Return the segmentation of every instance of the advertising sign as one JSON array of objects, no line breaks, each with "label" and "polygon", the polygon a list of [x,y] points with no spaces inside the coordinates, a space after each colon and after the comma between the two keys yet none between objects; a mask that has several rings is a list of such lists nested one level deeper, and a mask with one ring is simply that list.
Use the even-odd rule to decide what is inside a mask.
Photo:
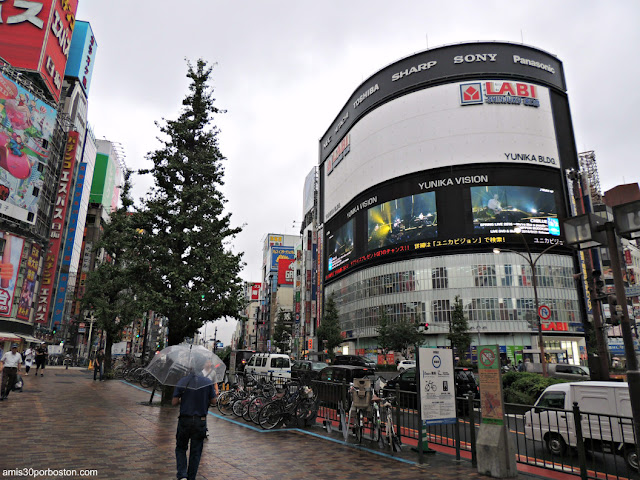
[{"label": "advertising sign", "polygon": [[62,232],[66,214],[69,192],[74,170],[79,133],[75,131],[70,131],[68,137],[64,155],[61,177],[59,182],[49,240],[49,247],[45,257],[39,294],[35,323],[46,324],[52,296],[57,264],[62,238]]},{"label": "advertising sign", "polygon": [[31,246],[27,260],[26,271],[19,303],[16,318],[23,320],[29,320],[35,289],[36,277],[39,265],[39,261],[41,252],[41,248],[38,244],[34,243]]},{"label": "advertising sign", "polygon": [[[37,206],[44,179],[44,165],[48,163],[49,144],[55,126],[56,110],[13,81],[0,73],[0,213],[33,225],[36,221]],[[4,27],[0,23],[0,31]]]},{"label": "advertising sign", "polygon": [[61,266],[62,266],[56,290],[56,295],[53,308],[53,322],[61,323],[63,315],[69,277],[69,272],[75,239],[81,200],[84,186],[87,165],[84,161],[79,166],[75,188],[71,204],[71,212],[69,218]]},{"label": "advertising sign", "polygon": [[295,252],[294,247],[280,246],[275,246],[271,248],[271,260],[270,271],[277,272],[278,270],[278,262],[284,259],[295,260]]},{"label": "advertising sign", "polygon": [[313,208],[314,204],[315,191],[316,183],[316,167],[314,167],[305,179],[304,185],[303,196],[303,217]]},{"label": "advertising sign", "polygon": [[287,285],[292,286],[294,278],[294,259],[280,259],[278,262],[278,285]]},{"label": "advertising sign", "polygon": [[500,351],[498,345],[485,345],[479,347],[478,363],[480,386],[482,417],[482,423],[504,425],[504,417],[500,363]]},{"label": "advertising sign", "polygon": [[251,290],[250,297],[251,301],[256,301],[260,299],[260,297],[261,283],[253,283],[251,286]]},{"label": "advertising sign", "polygon": [[11,312],[16,283],[20,266],[24,243],[24,239],[20,237],[5,232],[0,234],[4,240],[4,245],[0,262],[0,316],[11,316]]},{"label": "advertising sign", "polygon": [[[539,107],[531,108],[523,106],[511,107],[499,104],[487,104],[480,106],[460,106],[460,83],[433,87],[408,94],[380,106],[366,114],[348,133],[350,155],[328,173],[327,167],[334,157],[332,150],[322,157],[321,183],[322,217],[325,222],[346,207],[355,196],[383,182],[420,171],[452,166],[497,163],[515,166],[534,165],[558,170],[560,163],[549,90],[543,87],[535,89]],[[425,174],[421,179],[428,187],[431,177]],[[456,177],[445,181],[455,185]],[[456,180],[467,183],[466,178]]]},{"label": "advertising sign", "polygon": [[52,96],[59,101],[62,84],[75,24],[75,16],[78,0],[43,0],[37,1],[9,0],[2,3],[0,30],[0,50],[4,59],[14,67],[40,73]]},{"label": "advertising sign", "polygon": [[68,61],[66,66],[65,75],[79,79],[84,91],[88,96],[93,68],[97,47],[91,26],[88,22],[80,21],[76,21],[72,39]]},{"label": "advertising sign", "polygon": [[332,281],[353,269],[411,258],[433,255],[458,248],[466,250],[476,247],[485,249],[502,248],[523,250],[522,235],[526,235],[527,243],[533,250],[540,251],[555,244],[561,247],[554,250],[554,254],[566,254],[560,230],[560,221],[565,212],[560,208],[563,204],[560,172],[529,166],[512,166],[495,164],[491,166],[463,166],[421,171],[383,183],[362,193],[325,224],[326,238],[326,281]]},{"label": "advertising sign", "polygon": [[438,424],[447,424],[456,423],[455,388],[455,382],[452,349],[419,348],[418,352],[419,356],[418,389],[420,401],[421,415],[423,426]]}]

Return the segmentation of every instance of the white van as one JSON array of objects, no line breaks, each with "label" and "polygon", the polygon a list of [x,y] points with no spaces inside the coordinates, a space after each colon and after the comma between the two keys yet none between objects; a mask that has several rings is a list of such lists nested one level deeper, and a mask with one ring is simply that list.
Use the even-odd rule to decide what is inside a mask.
[{"label": "white van", "polygon": [[261,353],[254,353],[251,357],[245,367],[245,372],[260,375],[276,378],[280,378],[291,379],[291,360],[289,356],[285,354]]},{"label": "white van", "polygon": [[535,404],[533,409],[525,414],[525,435],[526,439],[544,442],[549,452],[558,455],[563,455],[566,451],[567,446],[576,447],[576,438],[573,405],[577,401],[581,414],[581,428],[586,450],[613,452],[624,456],[626,462],[633,469],[638,470],[638,461],[635,449],[635,440],[633,432],[633,424],[628,384],[621,382],[584,381],[557,384],[547,387]]}]

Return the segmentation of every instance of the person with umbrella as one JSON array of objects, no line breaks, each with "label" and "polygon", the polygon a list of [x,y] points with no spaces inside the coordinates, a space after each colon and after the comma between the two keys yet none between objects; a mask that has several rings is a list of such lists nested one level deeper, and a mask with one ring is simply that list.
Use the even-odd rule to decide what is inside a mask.
[{"label": "person with umbrella", "polygon": [[[175,385],[172,401],[173,406],[181,405],[177,428],[175,453],[178,479],[195,480],[203,448],[203,443],[207,435],[207,417],[209,405],[215,403],[217,392],[217,385],[212,379],[223,378],[225,366],[217,356],[203,347],[183,344],[168,347],[157,354],[146,368],[162,385]],[[189,450],[189,457],[187,462],[187,450]]]}]

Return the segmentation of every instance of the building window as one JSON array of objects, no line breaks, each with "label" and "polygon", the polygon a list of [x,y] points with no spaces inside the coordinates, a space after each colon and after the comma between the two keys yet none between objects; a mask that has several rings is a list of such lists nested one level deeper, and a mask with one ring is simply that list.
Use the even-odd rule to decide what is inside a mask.
[{"label": "building window", "polygon": [[504,276],[501,280],[502,287],[503,286],[513,286],[514,282],[513,281],[513,266],[509,264],[508,265],[504,265]]},{"label": "building window", "polygon": [[436,300],[432,301],[432,317],[435,323],[449,323],[450,321],[451,311],[450,302],[447,298],[447,300]]},{"label": "building window", "polygon": [[443,289],[448,288],[447,267],[435,267],[432,271],[432,289]]},{"label": "building window", "polygon": [[497,285],[495,266],[491,265],[475,265],[472,269],[473,274],[476,287],[493,287]]}]

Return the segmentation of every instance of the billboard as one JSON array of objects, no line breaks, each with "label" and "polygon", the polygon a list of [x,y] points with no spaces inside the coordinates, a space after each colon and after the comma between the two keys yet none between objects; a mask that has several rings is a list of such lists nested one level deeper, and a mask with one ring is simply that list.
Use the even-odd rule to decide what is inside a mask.
[{"label": "billboard", "polygon": [[560,170],[528,165],[512,166],[497,163],[491,164],[450,167],[419,172],[382,183],[362,193],[325,224],[326,234],[325,281],[331,281],[351,269],[411,258],[463,251],[486,251],[498,247],[519,250],[523,248],[522,235],[532,250],[540,251],[552,245],[559,245],[554,252],[565,253],[559,224],[567,213],[563,210],[562,174]]},{"label": "billboard", "polygon": [[258,301],[260,298],[261,283],[253,283],[251,286],[251,290],[250,297],[251,301]]},{"label": "billboard", "polygon": [[2,3],[0,15],[0,56],[14,67],[39,73],[55,101],[59,101],[67,61],[75,24],[75,16],[78,0],[43,0],[35,1],[9,0]]},{"label": "billboard", "polygon": [[[549,89],[528,83],[487,80],[478,83],[480,89],[488,87],[491,93],[504,93],[500,95],[483,95],[482,99],[507,97],[520,99],[521,103],[502,103],[485,101],[481,104],[461,104],[461,89],[470,83],[452,83],[421,90],[402,96],[371,111],[341,137],[334,150],[326,152],[323,158],[321,208],[324,221],[328,221],[353,200],[354,196],[384,181],[421,171],[449,166],[489,163],[502,163],[515,166],[536,165],[556,170],[560,169],[560,164]],[[536,101],[536,105],[525,105],[524,98]],[[513,96],[506,94],[511,90],[524,96]]]},{"label": "billboard", "polygon": [[90,23],[82,21],[76,21],[70,48],[70,50],[65,72],[65,76],[77,78],[88,96],[96,53],[97,45]]},{"label": "billboard", "polygon": [[46,324],[56,276],[56,269],[61,246],[62,234],[66,213],[70,187],[72,182],[79,137],[78,131],[70,131],[67,138],[60,181],[58,187],[49,237],[49,246],[45,256],[40,287],[35,323]]},{"label": "billboard", "polygon": [[532,83],[551,87],[559,91],[566,92],[566,87],[562,62],[555,56],[536,48],[523,45],[503,42],[475,42],[466,44],[458,44],[426,50],[396,61],[376,73],[364,81],[354,92],[329,127],[320,140],[321,162],[342,142],[345,134],[365,116],[375,109],[392,99],[409,92],[471,76],[487,78],[494,76],[501,78],[520,78]]},{"label": "billboard", "polygon": [[271,253],[270,257],[271,257],[270,271],[274,272],[278,272],[278,262],[283,259],[295,260],[295,252],[294,247],[282,246],[272,246],[270,249]]},{"label": "billboard", "polygon": [[426,192],[421,194],[413,195],[389,201],[369,209],[367,213],[367,223],[368,231],[367,244],[368,250],[374,250],[382,247],[410,242],[416,242],[437,237],[437,211],[435,199],[435,192]]},{"label": "billboard", "polygon": [[285,285],[292,286],[295,275],[294,268],[294,259],[280,259],[278,262],[278,286]]},{"label": "billboard", "polygon": [[554,193],[552,189],[521,186],[485,186],[481,187],[471,187],[472,211],[475,233],[486,234],[520,233],[560,236],[560,230]]},{"label": "billboard", "polygon": [[56,118],[56,110],[13,81],[0,73],[0,213],[30,224],[35,224],[40,191],[42,190],[44,178],[44,168],[48,162],[49,144],[54,130]]},{"label": "billboard", "polygon": [[22,290],[18,307],[16,318],[23,320],[29,320],[35,289],[37,271],[38,271],[41,248],[38,244],[33,243],[30,248],[27,261],[25,276],[22,287]]},{"label": "billboard", "polygon": [[24,243],[24,239],[6,232],[0,233],[0,235],[4,241],[0,263],[0,316],[11,316],[11,312],[15,290],[17,277],[19,272]]},{"label": "billboard", "polygon": [[354,227],[355,221],[352,219],[340,227],[334,232],[327,230],[327,247],[326,251],[328,258],[327,267],[327,271],[330,272],[350,261],[354,253],[354,240],[355,236]]},{"label": "billboard", "polygon": [[76,230],[84,186],[87,163],[84,162],[79,165],[74,193],[71,202],[71,212],[69,218],[65,240],[61,265],[61,270],[56,290],[56,295],[53,308],[53,323],[62,323],[62,319],[69,278],[69,272],[71,265],[71,260],[77,231]]}]

